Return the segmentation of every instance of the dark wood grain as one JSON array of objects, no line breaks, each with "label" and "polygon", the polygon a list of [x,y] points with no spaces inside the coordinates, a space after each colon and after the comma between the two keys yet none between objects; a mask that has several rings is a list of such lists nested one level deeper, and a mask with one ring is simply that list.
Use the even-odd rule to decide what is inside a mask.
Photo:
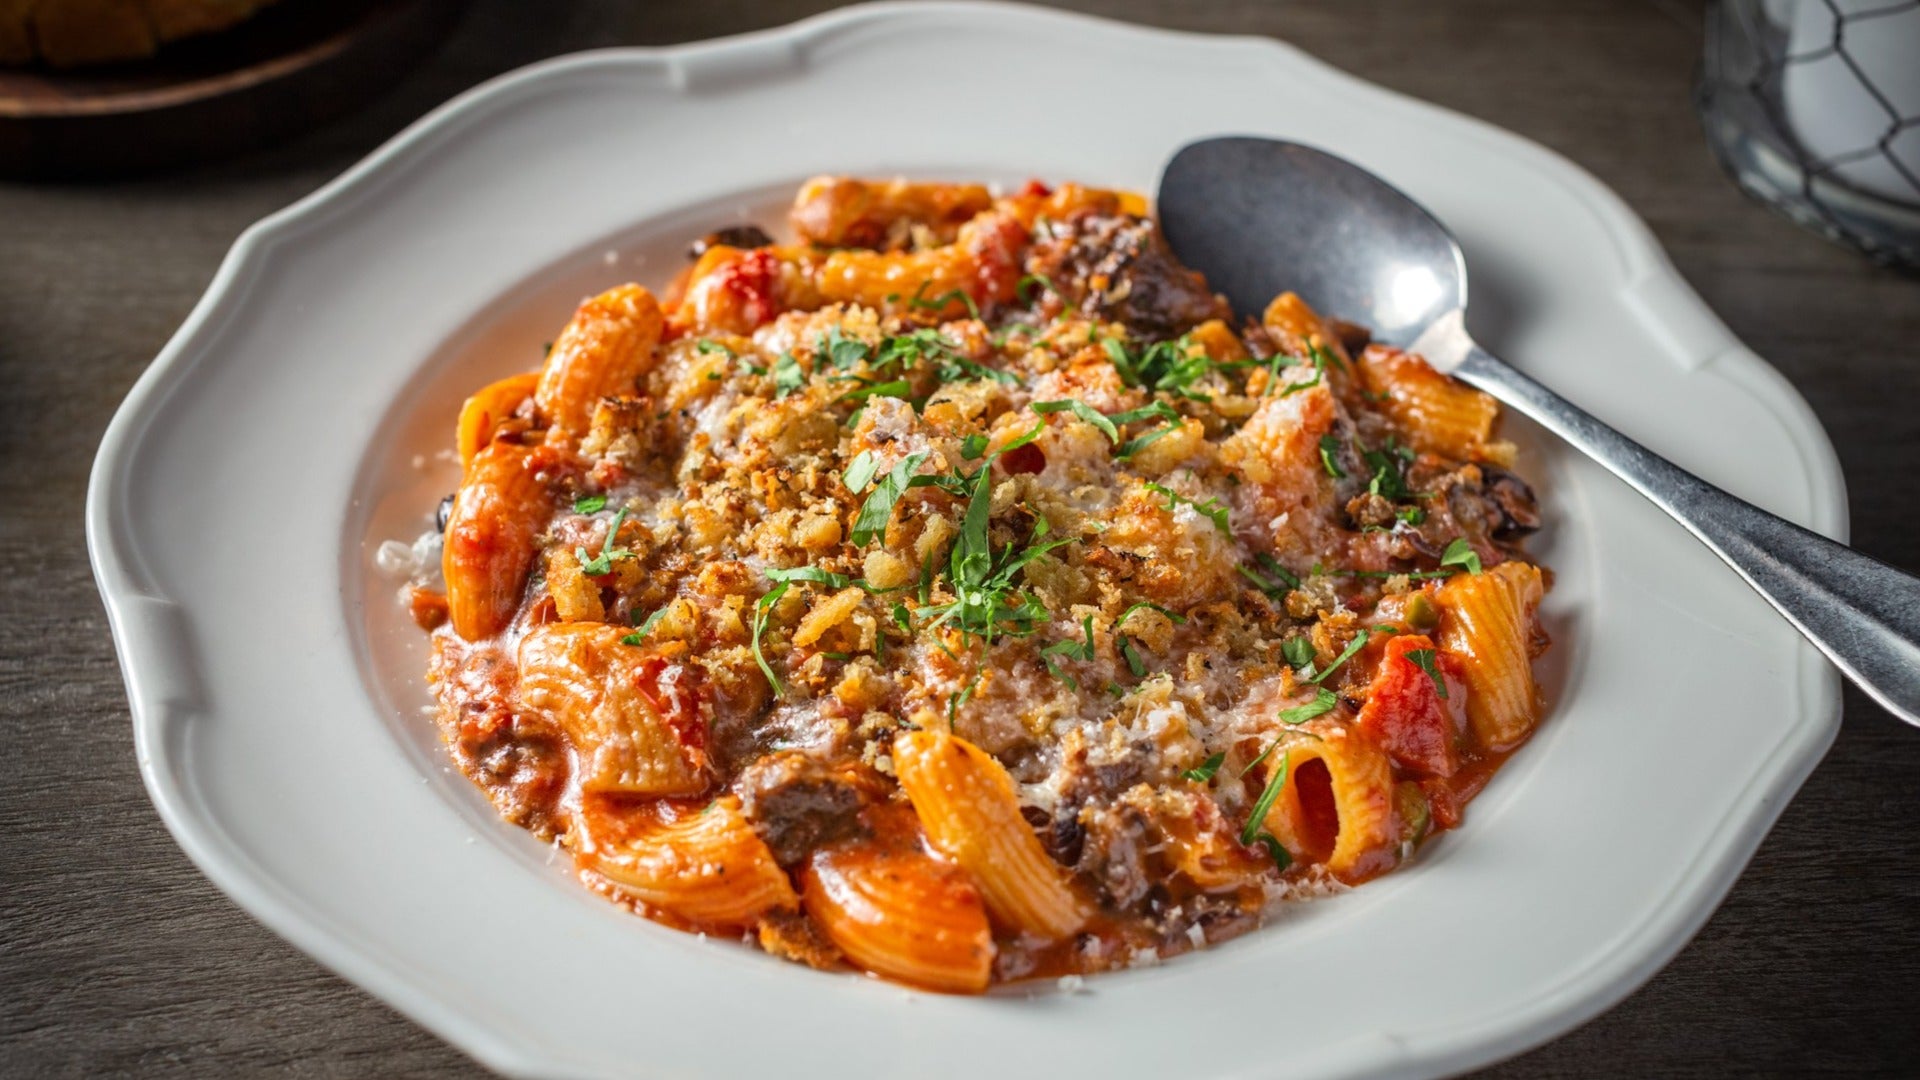
[{"label": "dark wood grain", "polygon": [[[604,44],[669,42],[775,24],[830,5],[814,1],[551,4],[480,0],[446,50],[373,109],[281,149],[189,175],[103,186],[0,186],[0,733],[10,767],[0,791],[0,1075],[302,1076],[472,1076],[465,1059],[262,930],[201,879],[167,836],[145,799],[134,765],[125,698],[85,559],[80,510],[90,458],[114,406],[204,289],[226,247],[246,224],[310,191],[432,105],[486,76],[547,54]],[[1700,42],[1700,5],[1686,2],[1312,2],[1120,0],[1085,6],[1146,24],[1280,36],[1362,76],[1503,125],[1555,148],[1594,171],[1646,217],[1685,275],[1734,329],[1800,387],[1833,435],[1850,483],[1855,544],[1893,563],[1920,568],[1913,480],[1920,457],[1920,282],[1878,270],[1747,203],[1714,171],[1687,99]],[[1712,921],[1673,963],[1622,1005],[1564,1038],[1488,1072],[1499,1077],[1915,1076],[1920,1065],[1920,737],[1850,691],[1841,736]]]}]

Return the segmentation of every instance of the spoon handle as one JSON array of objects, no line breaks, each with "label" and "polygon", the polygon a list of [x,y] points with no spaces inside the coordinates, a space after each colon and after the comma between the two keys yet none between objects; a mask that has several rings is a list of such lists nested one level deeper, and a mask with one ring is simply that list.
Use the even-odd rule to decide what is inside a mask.
[{"label": "spoon handle", "polygon": [[1766,512],[1685,471],[1602,422],[1476,345],[1471,345],[1451,373],[1521,411],[1595,459],[1681,523],[1728,564],[1876,701],[1910,724],[1920,725],[1920,579]]}]

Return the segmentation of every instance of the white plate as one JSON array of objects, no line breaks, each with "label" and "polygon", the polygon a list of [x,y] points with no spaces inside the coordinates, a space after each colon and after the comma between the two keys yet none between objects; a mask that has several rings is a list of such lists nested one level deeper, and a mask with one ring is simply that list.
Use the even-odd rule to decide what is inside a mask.
[{"label": "white plate", "polygon": [[1451,833],[1403,871],[1204,955],[1092,979],[1078,995],[1045,984],[978,999],[937,997],[858,977],[832,977],[646,923],[581,890],[547,849],[502,823],[447,762],[420,707],[422,648],[369,559],[378,540],[414,534],[454,473],[439,461],[461,394],[490,376],[532,366],[579,296],[629,278],[661,284],[690,236],[737,218],[773,223],[798,180],[818,172],[1072,179],[1151,190],[1164,159],[1184,141],[1215,133],[1266,133],[1332,147],[1407,189],[1458,232],[1471,258],[1480,338],[1576,401],[1727,488],[1831,536],[1844,532],[1844,491],[1832,450],[1803,402],[1704,308],[1620,201],[1578,168],[1514,136],[1364,84],[1273,41],[1174,35],[1015,6],[867,5],[769,33],[664,50],[616,50],[560,59],[493,81],[435,112],[331,185],[246,232],[191,316],[129,396],[102,444],[88,500],[90,546],[129,687],[142,771],[157,807],[187,853],[235,901],[301,948],[492,1067],[525,1075],[727,1077],[764,1069],[790,1075],[1225,1077],[1427,1074],[1466,1068],[1547,1040],[1615,1002],[1657,969],[1705,919],[1837,730],[1838,680],[1817,655],[1709,554],[1601,470],[1518,427],[1551,519],[1537,551],[1559,574],[1550,600],[1552,717]]}]

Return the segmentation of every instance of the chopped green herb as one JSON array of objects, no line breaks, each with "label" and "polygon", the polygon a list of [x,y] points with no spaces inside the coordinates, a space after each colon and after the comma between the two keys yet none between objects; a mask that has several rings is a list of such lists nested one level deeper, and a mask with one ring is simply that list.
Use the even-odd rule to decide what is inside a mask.
[{"label": "chopped green herb", "polygon": [[1283,599],[1289,590],[1299,588],[1300,579],[1267,553],[1261,553],[1255,558],[1260,567],[1260,573],[1243,565],[1236,567],[1237,571],[1252,582],[1263,592],[1273,599]]},{"label": "chopped green herb", "polygon": [[1392,626],[1377,625],[1369,628],[1370,633],[1366,631],[1356,635],[1349,644],[1326,669],[1312,676],[1309,681],[1316,683],[1322,683],[1328,675],[1342,666],[1363,648],[1371,638],[1371,633],[1381,633],[1391,634],[1397,632]]},{"label": "chopped green herb", "polygon": [[1225,754],[1217,752],[1208,757],[1202,764],[1194,768],[1186,770],[1181,774],[1185,779],[1203,783],[1211,780],[1217,773],[1224,761]]},{"label": "chopped green herb", "polygon": [[1401,521],[1411,525],[1419,525],[1425,521],[1427,514],[1423,508],[1416,506],[1410,506],[1399,509],[1396,513],[1396,517]]},{"label": "chopped green herb", "polygon": [[605,507],[607,500],[604,495],[588,495],[576,499],[573,505],[574,512],[581,514],[590,514],[598,512]]},{"label": "chopped green herb", "polygon": [[934,298],[923,298],[922,294],[932,285],[931,280],[923,282],[912,298],[908,302],[910,307],[924,310],[941,311],[955,301],[962,302],[972,318],[977,320],[981,317],[979,309],[973,298],[964,290],[956,288]]},{"label": "chopped green herb", "polygon": [[845,337],[837,325],[817,339],[815,350],[817,356],[825,357],[835,369],[845,371],[873,358],[873,349],[859,340]]},{"label": "chopped green herb", "polygon": [[1168,498],[1167,510],[1172,511],[1180,504],[1186,504],[1202,515],[1210,519],[1218,530],[1224,534],[1231,535],[1229,509],[1215,497],[1210,497],[1203,503],[1182,495],[1154,482],[1146,482],[1145,487]]},{"label": "chopped green herb", "polygon": [[1143,678],[1147,673],[1147,669],[1136,651],[1132,639],[1122,636],[1119,640],[1119,649],[1131,673],[1137,678]]},{"label": "chopped green herb", "polygon": [[576,556],[581,566],[582,572],[589,576],[601,576],[611,572],[611,564],[614,559],[632,557],[631,551],[615,547],[617,534],[627,515],[627,509],[621,508],[616,513],[610,524],[600,554],[590,557],[584,547],[576,547]]},{"label": "chopped green herb", "polygon": [[716,353],[723,354],[732,359],[736,355],[731,348],[707,338],[701,338],[696,341],[696,351],[703,354],[711,354]]},{"label": "chopped green herb", "polygon": [[1195,346],[1190,337],[1184,335],[1177,340],[1154,343],[1138,354],[1131,353],[1121,341],[1111,338],[1102,339],[1102,345],[1112,364],[1127,384],[1155,391],[1163,391],[1198,400],[1210,400],[1209,395],[1192,390],[1191,385],[1216,368],[1210,358]]},{"label": "chopped green herb", "polygon": [[1333,456],[1340,448],[1340,442],[1335,436],[1328,434],[1321,437],[1318,444],[1320,459],[1324,469],[1328,475],[1336,479],[1343,478],[1347,475],[1338,465]]},{"label": "chopped green herb", "polygon": [[1368,488],[1371,494],[1395,501],[1409,498],[1410,492],[1406,486],[1402,470],[1402,460],[1396,452],[1394,440],[1390,437],[1384,448],[1371,450],[1362,449],[1362,458],[1373,471]]},{"label": "chopped green herb", "polygon": [[865,450],[856,455],[848,464],[842,475],[844,485],[852,492],[858,493],[864,490],[871,482],[877,470],[877,460],[871,450]]},{"label": "chopped green herb", "polygon": [[1181,420],[1181,414],[1171,406],[1163,402],[1156,401],[1142,407],[1107,416],[1116,426],[1148,419],[1160,419],[1174,421]]},{"label": "chopped green herb", "polygon": [[883,543],[894,505],[911,485],[920,466],[930,454],[926,450],[909,455],[885,475],[863,504],[852,529],[852,541],[857,546],[863,546],[878,537]]},{"label": "chopped green herb", "polygon": [[1161,605],[1148,601],[1138,601],[1125,608],[1115,621],[1113,625],[1117,626],[1125,622],[1130,615],[1137,610],[1148,609],[1155,611],[1167,617],[1177,624],[1185,625],[1187,618]]},{"label": "chopped green herb", "polygon": [[1345,370],[1345,365],[1337,354],[1325,348],[1317,341],[1309,342],[1309,351],[1318,366],[1325,368],[1329,367],[1339,370]]},{"label": "chopped green herb", "polygon": [[768,617],[773,607],[777,605],[791,587],[790,582],[782,581],[756,601],[752,630],[751,650],[760,669],[767,678],[776,698],[784,694],[783,684],[771,668],[762,651],[762,641]]},{"label": "chopped green herb", "polygon": [[1283,871],[1291,864],[1291,856],[1279,842],[1262,828],[1264,820],[1283,787],[1289,771],[1290,757],[1289,753],[1283,755],[1278,766],[1251,810],[1249,818],[1240,835],[1241,844],[1250,846],[1257,843],[1265,847],[1278,868]]},{"label": "chopped green herb", "polygon": [[1314,700],[1307,704],[1282,710],[1277,716],[1282,722],[1289,725],[1297,725],[1332,710],[1338,703],[1337,695],[1323,688],[1317,688]]},{"label": "chopped green herb", "polygon": [[1038,286],[1060,297],[1065,310],[1072,311],[1074,306],[1046,274],[1032,273],[1022,277],[1016,285],[1016,294],[1021,304],[1030,304],[1037,294],[1033,286]]},{"label": "chopped green herb", "polygon": [[776,399],[784,398],[804,387],[807,380],[806,372],[800,366],[796,358],[789,352],[782,352],[775,362],[772,371],[776,392]]},{"label": "chopped green herb", "polygon": [[1316,651],[1310,639],[1302,635],[1287,639],[1282,646],[1283,655],[1289,664],[1296,668],[1304,667],[1314,659]]},{"label": "chopped green herb", "polygon": [[1046,414],[1070,410],[1075,416],[1097,428],[1114,443],[1119,443],[1119,433],[1114,421],[1085,403],[1074,399],[1053,400],[1055,401],[1035,402],[1030,406],[1035,413]]},{"label": "chopped green herb", "polygon": [[[1324,359],[1316,352],[1313,356],[1313,373],[1308,379],[1281,387],[1279,391],[1281,397],[1318,386],[1323,382],[1325,370]],[[1276,353],[1269,366],[1269,379],[1266,392],[1270,393],[1282,367],[1281,360],[1288,357],[1286,353]]]},{"label": "chopped green herb", "polygon": [[910,367],[923,362],[933,365],[937,378],[943,383],[974,379],[991,379],[1012,386],[1020,386],[1020,380],[1010,372],[985,366],[964,356],[960,345],[931,328],[924,328],[885,339],[874,356],[873,367],[880,369],[895,365]]},{"label": "chopped green herb", "polygon": [[1171,422],[1162,425],[1130,440],[1120,446],[1115,452],[1115,458],[1126,461],[1148,446],[1180,429],[1182,425],[1180,422]]},{"label": "chopped green herb", "polygon": [[983,678],[984,672],[977,670],[972,678],[959,694],[952,696],[949,700],[948,712],[949,732],[955,731],[958,709],[969,701],[978,688]]},{"label": "chopped green herb", "polygon": [[985,453],[990,441],[987,435],[978,432],[967,435],[962,441],[961,453],[965,460],[977,460]]},{"label": "chopped green herb", "polygon": [[1483,570],[1481,560],[1465,537],[1458,537],[1451,542],[1441,556],[1440,563],[1441,567],[1456,566],[1464,568],[1471,574],[1480,574]]},{"label": "chopped green herb", "polygon": [[1083,661],[1092,661],[1095,656],[1095,647],[1092,616],[1088,614],[1083,621],[1084,641],[1069,639],[1059,641],[1040,650],[1040,655],[1043,664],[1050,675],[1066,683],[1069,689],[1077,691],[1079,687],[1076,679],[1059,669],[1052,657],[1060,656]]},{"label": "chopped green herb", "polygon": [[1444,679],[1436,668],[1436,650],[1428,648],[1408,650],[1404,655],[1405,659],[1412,662],[1428,675],[1436,689],[1439,697],[1444,700],[1450,696]]},{"label": "chopped green herb", "polygon": [[[620,640],[621,644],[639,646],[665,614],[669,605],[664,605],[643,620],[636,618],[637,628],[634,632],[624,636]],[[640,614],[636,610],[635,617]]]},{"label": "chopped green herb", "polygon": [[769,569],[764,572],[767,579],[780,583],[799,581],[822,584],[832,588],[843,588],[856,583],[846,575],[831,572],[811,565],[787,569]]},{"label": "chopped green herb", "polygon": [[836,400],[843,401],[863,401],[876,396],[886,396],[906,399],[911,393],[911,384],[903,380],[895,380],[884,382],[874,383],[846,393]]}]

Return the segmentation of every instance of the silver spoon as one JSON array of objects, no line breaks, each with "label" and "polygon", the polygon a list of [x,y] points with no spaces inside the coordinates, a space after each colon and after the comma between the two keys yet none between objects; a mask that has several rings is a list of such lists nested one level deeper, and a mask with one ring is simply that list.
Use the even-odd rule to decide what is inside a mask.
[{"label": "silver spoon", "polygon": [[1399,190],[1350,162],[1308,146],[1264,138],[1230,137],[1198,141],[1179,150],[1162,173],[1157,208],[1165,236],[1178,255],[1243,312],[1257,312],[1284,288],[1298,292],[1320,310],[1368,325],[1378,340],[1419,352],[1427,361],[1527,415],[1612,471],[1687,528],[1739,574],[1876,701],[1907,722],[1920,726],[1920,580],[1729,495],[1641,446],[1481,348],[1466,331],[1467,278],[1461,249],[1443,224]]}]

